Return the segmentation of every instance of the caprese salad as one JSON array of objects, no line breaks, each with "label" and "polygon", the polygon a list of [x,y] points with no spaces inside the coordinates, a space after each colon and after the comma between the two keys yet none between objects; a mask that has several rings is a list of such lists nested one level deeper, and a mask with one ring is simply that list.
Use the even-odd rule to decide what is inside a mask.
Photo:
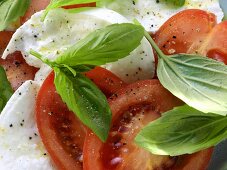
[{"label": "caprese salad", "polygon": [[206,170],[209,165],[214,146],[227,138],[227,58],[227,21],[223,21],[223,12],[217,0],[81,0],[5,0],[0,3],[0,66],[0,170],[110,170]]}]

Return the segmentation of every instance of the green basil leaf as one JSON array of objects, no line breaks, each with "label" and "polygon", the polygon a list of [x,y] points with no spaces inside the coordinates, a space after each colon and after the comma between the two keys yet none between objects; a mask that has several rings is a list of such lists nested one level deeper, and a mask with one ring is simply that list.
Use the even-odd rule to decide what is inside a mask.
[{"label": "green basil leaf", "polygon": [[[185,0],[164,0],[165,2],[170,3],[176,6],[180,7],[184,5],[185,4]],[[163,0],[161,0],[161,1],[162,1]]]},{"label": "green basil leaf", "polygon": [[7,76],[6,76],[4,68],[3,69],[0,65],[0,112],[2,111],[5,105],[9,99],[12,95],[13,94],[13,90],[8,80],[7,81]]},{"label": "green basil leaf", "polygon": [[42,20],[45,18],[49,11],[56,8],[60,8],[60,7],[73,5],[80,4],[84,4],[93,2],[97,2],[101,0],[51,0],[50,4],[47,7],[43,15]]},{"label": "green basil leaf", "polygon": [[139,132],[135,139],[136,143],[140,146],[146,149],[155,154],[164,155],[168,155],[175,156],[184,154],[193,153],[198,151],[215,145],[227,138],[227,117],[211,113],[205,114],[186,105],[174,109],[163,114],[162,117],[152,122]]},{"label": "green basil leaf", "polygon": [[222,63],[212,59],[195,55],[184,54],[180,54],[167,57],[167,56],[159,58],[157,73],[159,79],[162,85],[167,89],[173,94],[182,100],[190,106],[196,108],[196,109],[206,113],[210,112],[223,115],[227,115],[227,66]]},{"label": "green basil leaf", "polygon": [[67,105],[69,109],[73,111],[82,122],[87,126],[103,141],[107,139],[111,121],[111,112],[106,98],[102,92],[98,89],[94,83],[83,75],[78,73],[74,76],[67,70],[64,68],[60,68],[54,67],[55,74],[55,78],[54,82],[57,90],[63,100]]},{"label": "green basil leaf", "polygon": [[130,52],[134,50],[140,43],[143,37],[144,28],[138,25],[127,23],[122,24],[116,24],[110,25],[102,29],[99,29],[93,32],[83,39],[78,42],[74,45],[68,49],[60,56],[54,61],[58,64],[65,64],[69,66],[73,66],[85,64],[90,65],[102,65],[107,63],[116,61],[121,58],[128,56]]},{"label": "green basil leaf", "polygon": [[1,0],[0,3],[0,31],[1,31],[8,27],[7,26],[13,22],[14,22],[19,19],[19,17],[23,16],[24,15],[26,11],[29,6],[30,2],[30,0]]}]

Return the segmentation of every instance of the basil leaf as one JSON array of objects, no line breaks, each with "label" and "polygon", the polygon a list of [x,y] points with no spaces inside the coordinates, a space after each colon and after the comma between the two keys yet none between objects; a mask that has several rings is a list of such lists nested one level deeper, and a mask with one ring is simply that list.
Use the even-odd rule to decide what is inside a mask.
[{"label": "basil leaf", "polygon": [[180,7],[184,5],[185,4],[185,0],[165,0],[165,2],[170,3],[176,6]]},{"label": "basil leaf", "polygon": [[8,80],[7,81],[7,76],[6,76],[4,68],[0,66],[0,112],[1,112],[9,99],[12,95],[13,94],[13,90]]},{"label": "basil leaf", "polygon": [[107,139],[111,121],[111,112],[106,98],[102,92],[98,89],[94,83],[83,75],[78,72],[75,77],[69,72],[64,68],[60,68],[54,67],[55,74],[55,78],[54,82],[57,90],[63,100],[67,105],[69,109],[73,111],[82,122],[87,126],[103,141]]},{"label": "basil leaf", "polygon": [[43,15],[42,20],[45,18],[49,11],[56,8],[60,8],[60,7],[73,5],[80,4],[84,4],[93,2],[97,2],[101,0],[51,0],[50,4],[47,7]]},{"label": "basil leaf", "polygon": [[30,0],[1,0],[0,3],[0,31],[4,31],[3,30],[8,27],[7,26],[13,22],[15,22],[19,17],[24,15],[26,11],[29,6],[30,2]]},{"label": "basil leaf", "polygon": [[227,117],[211,113],[205,114],[186,105],[174,109],[163,114],[162,117],[152,122],[148,125],[136,136],[135,140],[138,145],[146,149],[155,154],[164,155],[168,155],[175,156],[189,153],[193,153],[206,148],[213,146],[217,144],[221,141],[227,138]]},{"label": "basil leaf", "polygon": [[180,54],[169,56],[164,55],[147,32],[145,30],[144,34],[153,47],[156,51],[159,57],[157,71],[157,75],[162,85],[167,89],[174,95],[181,99],[187,104],[192,107],[196,109],[206,113],[210,112],[222,115],[227,115],[227,66],[223,63],[209,58],[196,55],[188,54]]},{"label": "basil leaf", "polygon": [[201,111],[206,113],[210,112],[223,115],[227,115],[227,66],[220,62],[204,57],[197,56],[197,55],[180,54],[167,57],[159,58],[157,73],[159,79],[162,85],[166,88],[173,94],[182,100],[189,105]]},{"label": "basil leaf", "polygon": [[73,66],[85,64],[92,65],[102,65],[107,63],[116,61],[121,58],[125,57],[139,45],[143,37],[144,30],[142,26],[137,25],[128,23],[122,24],[116,24],[110,25],[102,29],[99,29],[93,32],[83,39],[78,42],[67,50],[60,56],[54,61],[58,64],[65,64],[69,66]]}]

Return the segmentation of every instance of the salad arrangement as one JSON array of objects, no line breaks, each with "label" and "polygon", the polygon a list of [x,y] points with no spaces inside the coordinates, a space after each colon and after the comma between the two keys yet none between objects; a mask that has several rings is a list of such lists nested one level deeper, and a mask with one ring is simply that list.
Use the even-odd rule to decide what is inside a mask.
[{"label": "salad arrangement", "polygon": [[[139,19],[129,23],[124,22],[111,25],[96,29],[82,38],[70,39],[69,33],[61,35],[46,36],[43,27],[48,32],[52,25],[48,25],[55,22],[51,17],[60,17],[56,22],[61,25],[60,30],[65,27],[73,31],[71,16],[79,16],[86,19],[86,15],[93,19],[87,11],[94,10],[90,8],[107,6],[113,2],[104,1],[52,0],[45,11],[36,14],[16,31],[5,50],[3,58],[16,51],[20,51],[28,64],[22,61],[27,70],[35,73],[33,66],[40,67],[39,74],[34,81],[25,82],[14,94],[2,68],[1,75],[4,83],[1,87],[1,103],[2,109],[6,105],[1,114],[0,127],[4,132],[7,125],[9,129],[15,126],[10,118],[18,105],[23,102],[15,96],[29,97],[32,99],[26,103],[33,105],[26,114],[33,116],[35,109],[37,122],[32,122],[32,131],[35,137],[40,135],[43,143],[55,166],[48,162],[49,158],[44,158],[45,165],[38,165],[36,169],[51,169],[55,168],[63,169],[139,169],[143,167],[147,169],[206,169],[213,149],[206,149],[214,146],[226,138],[226,67],[225,63],[227,50],[226,41],[227,23],[224,21],[216,25],[216,16],[208,12],[195,9],[182,11],[169,19],[151,37]],[[118,68],[126,63],[133,63],[133,50],[137,48],[142,57],[147,57],[146,62],[152,66],[154,61],[148,58],[155,56],[147,52],[148,41],[155,51],[157,67],[156,71],[158,79],[152,79],[154,70],[140,79],[148,79],[137,81],[125,78],[134,71],[135,78],[139,71],[146,72],[147,67],[136,63],[131,70],[122,77],[119,71],[110,68]],[[1,3],[1,8],[9,7],[3,18],[2,30],[6,28],[27,10],[28,3],[21,1],[6,1]],[[0,153],[2,161],[1,166],[6,163],[8,159],[21,151],[21,146],[6,146],[3,140],[0,144],[2,149]],[[186,1],[169,1],[163,2],[155,1],[164,5],[174,7],[185,5]],[[10,131],[1,133],[1,138],[8,139]],[[56,41],[63,44],[63,48],[57,49]],[[102,66],[109,69],[120,77],[104,69],[96,66]],[[4,165],[5,170],[17,166],[13,165]],[[24,170],[34,163],[24,163]],[[15,13],[14,7],[20,7],[21,12]],[[187,17],[187,26],[181,25]],[[24,126],[26,120],[22,119],[20,125]],[[24,109],[20,108],[21,115],[24,116]],[[26,140],[32,141],[33,137],[29,136]],[[7,67],[6,62],[1,61],[3,66]],[[23,80],[32,78],[24,76]],[[6,156],[1,154],[7,150]],[[35,139],[35,145],[40,139]],[[49,74],[53,68],[54,73]],[[18,161],[24,160],[19,157]],[[133,6],[137,3],[133,1]],[[98,25],[95,20],[94,25]],[[131,54],[131,58],[126,57]],[[39,131],[37,132],[36,123]]]}]

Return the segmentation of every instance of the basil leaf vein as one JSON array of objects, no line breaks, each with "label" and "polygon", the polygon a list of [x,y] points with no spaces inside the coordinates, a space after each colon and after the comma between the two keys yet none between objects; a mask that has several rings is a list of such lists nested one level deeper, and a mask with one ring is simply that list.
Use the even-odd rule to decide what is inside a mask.
[{"label": "basil leaf vein", "polygon": [[0,31],[2,31],[13,22],[15,22],[20,17],[24,15],[30,4],[30,0],[2,0],[0,3]]},{"label": "basil leaf vein", "polygon": [[102,29],[97,30],[93,32],[67,50],[60,56],[54,61],[58,64],[66,64],[70,66],[80,65],[84,64],[93,65],[102,65],[107,63],[116,61],[121,58],[125,57],[139,45],[143,37],[144,28],[140,26],[128,23],[122,24],[114,24],[106,27]]},{"label": "basil leaf vein", "polygon": [[105,96],[96,86],[92,81],[80,73],[78,73],[74,76],[64,68],[60,68],[54,67],[55,74],[55,78],[54,82],[58,93],[59,93],[63,100],[67,105],[70,110],[72,110],[83,123],[94,131],[101,140],[104,141],[107,139],[110,127],[111,117],[111,112],[107,100]]},{"label": "basil leaf vein", "polygon": [[45,58],[40,54],[31,50],[30,53],[54,69],[56,77],[55,78],[55,84],[57,91],[69,108],[71,110],[77,115],[82,122],[86,125],[104,142],[107,138],[110,126],[111,114],[107,101],[103,93],[88,79],[81,74],[81,72],[89,71],[96,66],[108,63],[109,62],[115,61],[126,56],[139,45],[143,37],[144,30],[142,26],[127,23],[125,24],[114,24],[93,32],[83,39],[73,45],[54,61],[51,61]]},{"label": "basil leaf vein", "polygon": [[12,95],[13,94],[13,90],[9,82],[5,73],[5,72],[4,68],[0,66],[0,112],[1,112],[9,99]]},{"label": "basil leaf vein", "polygon": [[159,56],[158,68],[157,69],[157,74],[161,84],[173,94],[182,100],[187,104],[192,107],[205,113],[211,112],[216,114],[225,115],[227,114],[227,66],[222,63],[215,60],[197,55],[189,54],[180,54],[169,56],[164,55],[149,35],[145,31],[145,35],[157,52]]},{"label": "basil leaf vein", "polygon": [[186,105],[184,106],[177,107],[163,114],[161,118],[152,122],[139,132],[135,139],[136,143],[140,146],[146,149],[155,154],[164,155],[168,155],[175,156],[185,154],[190,154],[198,151],[204,149],[208,148],[217,144],[223,140],[227,138],[227,117],[215,114],[209,113],[206,114]]}]

